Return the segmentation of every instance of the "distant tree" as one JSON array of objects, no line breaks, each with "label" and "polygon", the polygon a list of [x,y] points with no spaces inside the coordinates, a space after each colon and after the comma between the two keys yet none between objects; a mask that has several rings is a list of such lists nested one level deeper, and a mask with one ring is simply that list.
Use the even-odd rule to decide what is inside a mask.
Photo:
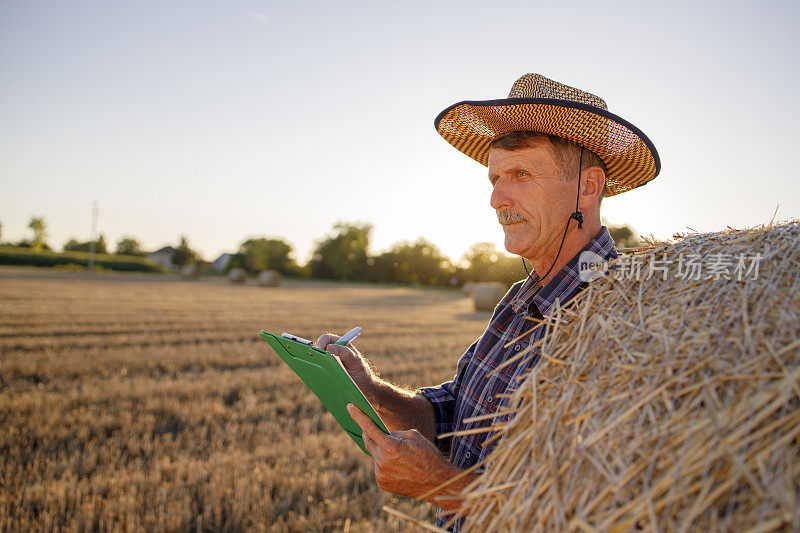
[{"label": "distant tree", "polygon": [[432,285],[446,284],[451,273],[451,264],[448,258],[442,255],[437,246],[421,237],[416,242],[396,242],[389,251],[369,260],[371,266],[369,279],[376,281],[404,283],[416,283]]},{"label": "distant tree", "polygon": [[504,253],[500,253],[493,273],[493,277],[492,281],[499,281],[509,285],[525,278],[528,275],[522,265],[522,257],[515,255],[511,255]]},{"label": "distant tree", "polygon": [[232,259],[229,265],[230,268],[237,267],[242,268],[249,273],[254,275],[263,270],[276,270],[285,275],[298,275],[299,269],[295,261],[291,256],[293,250],[291,245],[280,239],[257,238],[245,240],[241,245],[238,252]]},{"label": "distant tree", "polygon": [[[83,243],[80,242],[73,237],[69,239],[63,246],[63,252],[72,251],[84,251],[82,248]],[[88,251],[88,247],[87,247],[85,251]]]},{"label": "distant tree", "polygon": [[353,224],[340,222],[333,226],[333,234],[319,242],[314,250],[310,264],[312,276],[319,278],[350,280],[362,280],[366,279],[368,264],[367,250],[369,246],[372,228],[372,224]]},{"label": "distant tree", "polygon": [[108,250],[107,243],[104,235],[100,234],[96,242],[95,249],[95,253],[100,254],[107,254]]},{"label": "distant tree", "polygon": [[517,256],[513,256],[497,250],[493,243],[481,242],[471,246],[463,256],[461,262],[466,263],[466,267],[461,270],[460,275],[463,281],[497,281],[509,284],[524,278],[526,274],[522,266],[522,260]]},{"label": "distant tree", "polygon": [[608,231],[615,243],[617,248],[632,248],[641,246],[644,244],[639,238],[636,231],[629,225],[623,225],[617,226],[611,225],[607,225]]},{"label": "distant tree", "polygon": [[[63,251],[90,252],[92,241],[80,242],[74,238],[70,238],[63,246]],[[107,244],[104,235],[102,233],[95,242],[95,253],[100,254],[108,254]]]},{"label": "distant tree", "polygon": [[144,256],[145,254],[142,249],[140,242],[136,239],[129,236],[124,236],[117,242],[115,253],[119,255],[140,256]]},{"label": "distant tree", "polygon": [[493,243],[485,242],[480,242],[472,245],[465,253],[462,258],[462,263],[468,263],[466,280],[471,281],[486,281],[484,278],[490,277],[500,257],[500,256]]},{"label": "distant tree", "polygon": [[48,236],[46,223],[43,217],[31,217],[28,226],[28,228],[32,230],[34,234],[31,247],[37,250],[43,249],[46,245],[45,240]]},{"label": "distant tree", "polygon": [[197,252],[191,249],[189,245],[188,240],[185,236],[180,236],[180,242],[173,255],[172,262],[175,266],[181,267],[187,264],[191,264],[196,262],[198,258]]}]

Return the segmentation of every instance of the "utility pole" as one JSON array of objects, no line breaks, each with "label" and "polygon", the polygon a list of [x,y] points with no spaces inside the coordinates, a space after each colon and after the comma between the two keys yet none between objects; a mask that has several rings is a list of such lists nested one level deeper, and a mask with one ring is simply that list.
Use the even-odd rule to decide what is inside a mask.
[{"label": "utility pole", "polygon": [[93,271],[94,264],[94,260],[96,244],[96,236],[98,215],[99,213],[98,204],[97,200],[94,200],[92,210],[92,221],[90,239],[90,246],[88,264],[88,269]]}]

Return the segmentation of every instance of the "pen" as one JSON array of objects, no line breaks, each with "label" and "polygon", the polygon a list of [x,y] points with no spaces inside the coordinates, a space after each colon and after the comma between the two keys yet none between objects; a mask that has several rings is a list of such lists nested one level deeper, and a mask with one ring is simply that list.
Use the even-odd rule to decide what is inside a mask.
[{"label": "pen", "polygon": [[356,327],[351,330],[345,334],[337,341],[333,344],[345,346],[358,337],[361,333],[361,327]]}]

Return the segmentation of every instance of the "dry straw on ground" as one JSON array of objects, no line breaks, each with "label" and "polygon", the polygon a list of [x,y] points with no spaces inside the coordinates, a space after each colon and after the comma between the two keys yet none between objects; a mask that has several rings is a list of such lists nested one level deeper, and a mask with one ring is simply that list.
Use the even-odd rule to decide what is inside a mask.
[{"label": "dry straw on ground", "polygon": [[0,267],[0,532],[33,531],[348,531],[358,533],[416,530],[379,510],[384,504],[428,523],[433,515],[429,504],[386,493],[375,486],[373,465],[302,382],[258,336],[258,330],[288,331],[309,339],[325,331],[342,332],[359,323],[366,333],[356,343],[388,380],[408,387],[448,380],[459,352],[480,334],[485,316],[473,314],[471,302],[452,291],[286,279],[279,290],[262,289],[253,283],[232,287],[224,277],[203,277],[191,283],[160,274],[62,271],[43,268]]},{"label": "dry straw on ground", "polygon": [[[686,235],[671,243],[654,243],[632,255],[643,268],[638,279],[631,279],[631,260],[616,262],[622,270],[600,280],[547,320],[541,360],[512,395],[504,412],[515,416],[498,418],[490,428],[501,441],[487,459],[486,470],[467,491],[465,528],[470,531],[680,531],[697,530],[750,531],[800,530],[800,220],[751,229]],[[690,260],[702,264],[700,279],[684,275]],[[741,257],[746,268],[758,263],[758,273],[735,270]],[[647,278],[649,263],[666,269]],[[731,279],[713,279],[725,270]]]}]

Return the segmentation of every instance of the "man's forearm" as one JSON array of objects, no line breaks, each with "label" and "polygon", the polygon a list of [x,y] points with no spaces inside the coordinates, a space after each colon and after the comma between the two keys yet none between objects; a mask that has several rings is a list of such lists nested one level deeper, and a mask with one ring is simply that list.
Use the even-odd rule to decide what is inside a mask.
[{"label": "man's forearm", "polygon": [[435,415],[432,404],[424,395],[399,388],[384,380],[377,377],[369,391],[364,391],[368,399],[390,431],[417,429],[427,439],[435,443]]}]

